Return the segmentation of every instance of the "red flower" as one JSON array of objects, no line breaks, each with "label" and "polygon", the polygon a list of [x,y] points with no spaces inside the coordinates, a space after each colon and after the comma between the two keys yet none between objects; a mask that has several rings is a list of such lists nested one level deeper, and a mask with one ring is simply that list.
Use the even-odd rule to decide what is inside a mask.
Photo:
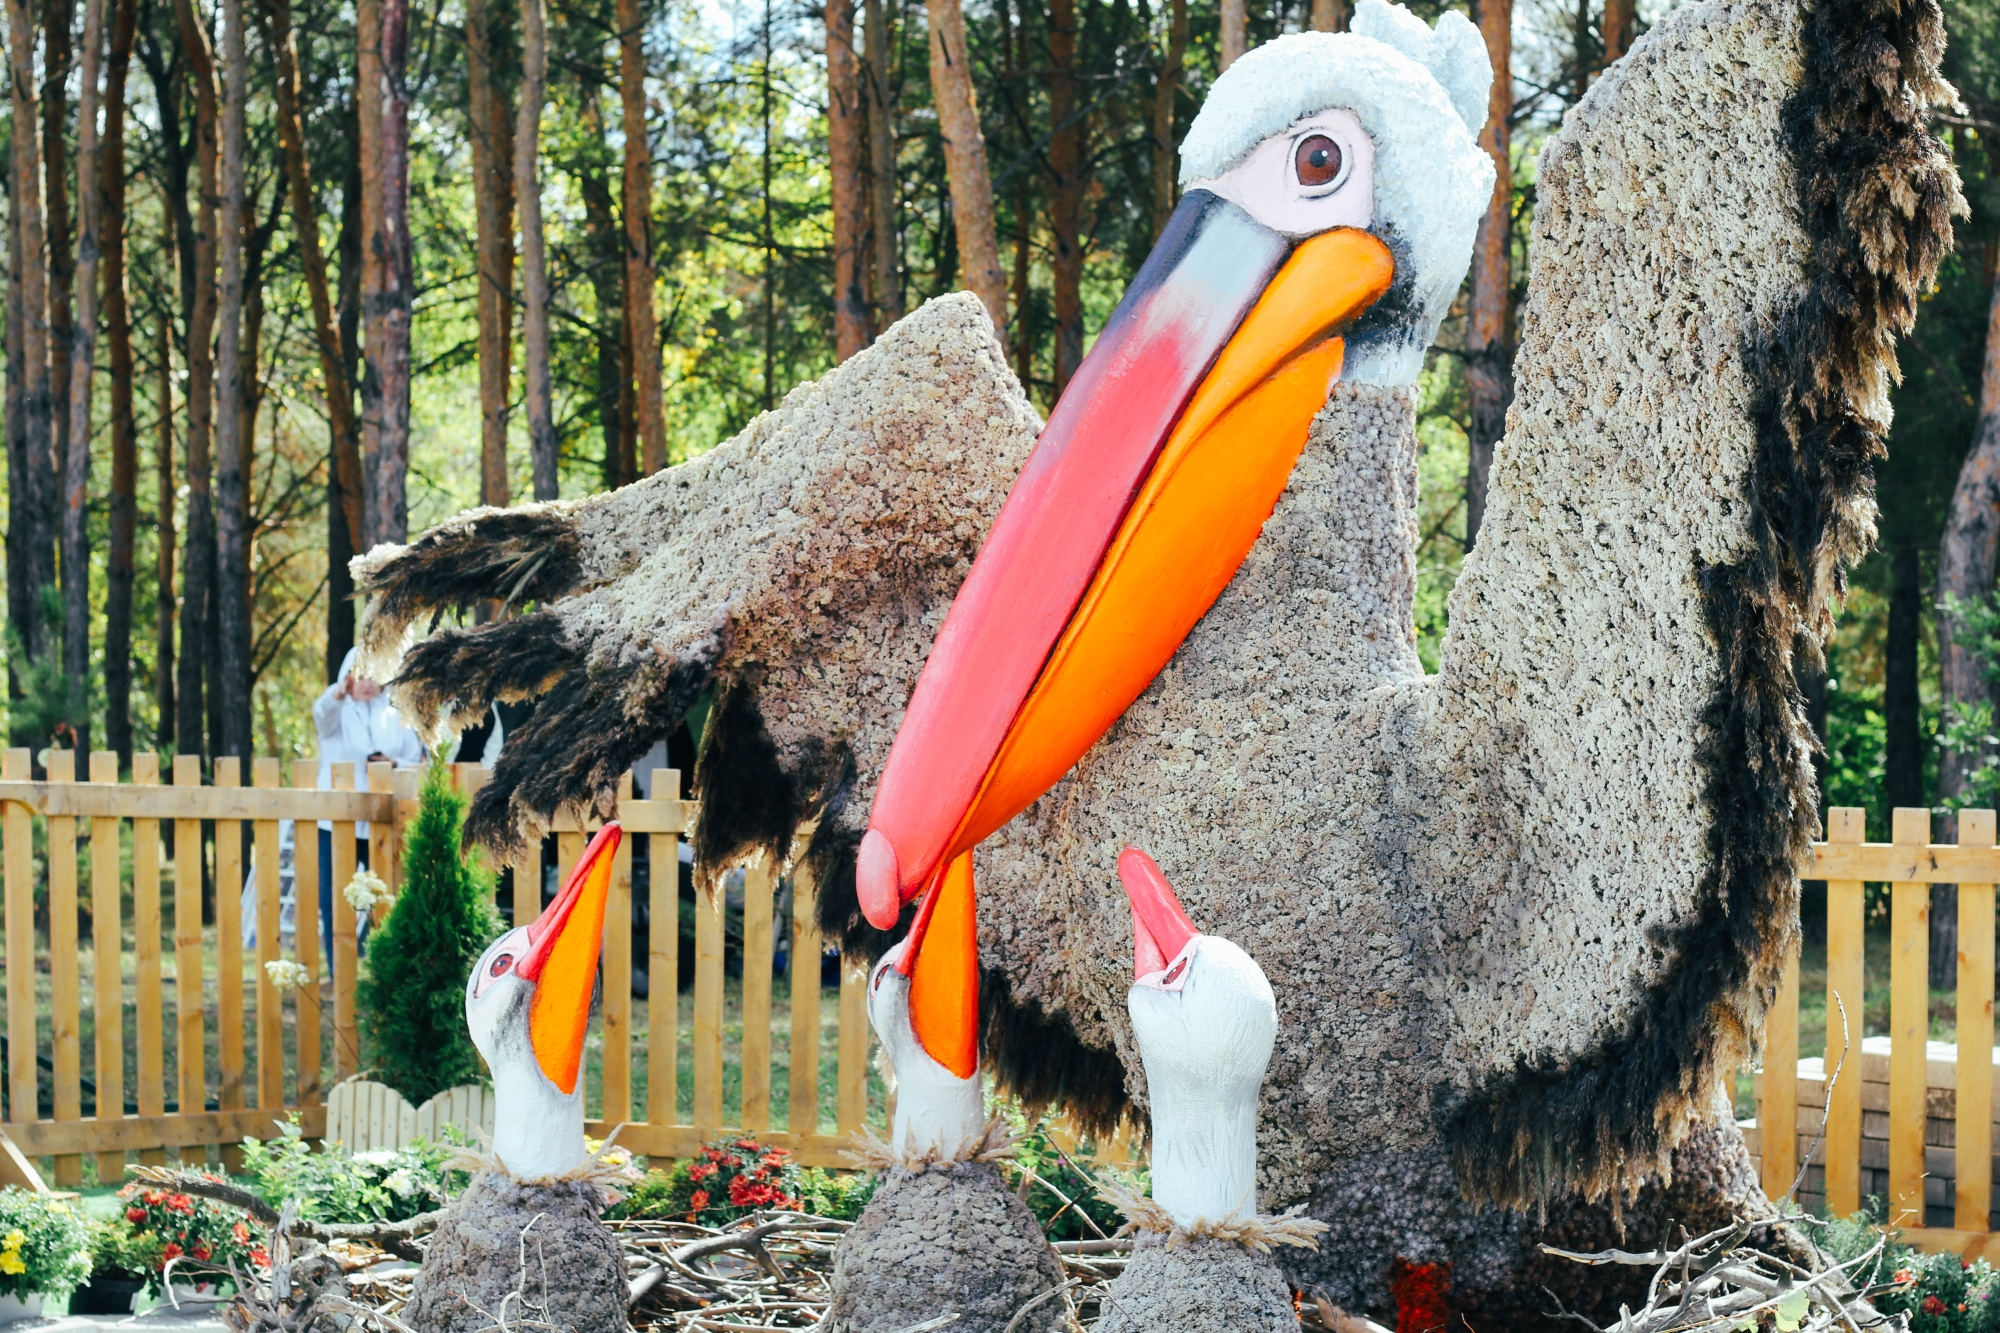
[{"label": "red flower", "polygon": [[205,1261],[212,1257],[212,1248],[205,1242],[197,1242],[192,1251],[192,1257],[198,1260]]},{"label": "red flower", "polygon": [[163,1192],[158,1190],[149,1190],[142,1195],[142,1202],[149,1207],[158,1206],[165,1197]]},{"label": "red flower", "polygon": [[1911,1270],[1905,1269],[1900,1269],[1895,1274],[1893,1280],[1894,1284],[1907,1284],[1914,1281],[1914,1275]]},{"label": "red flower", "polygon": [[232,1235],[239,1244],[248,1244],[250,1239],[248,1228],[244,1222],[238,1221],[232,1228]]},{"label": "red flower", "polygon": [[705,1190],[695,1190],[690,1199],[692,1209],[697,1212],[707,1208],[709,1201],[709,1193]]},{"label": "red flower", "polygon": [[168,1197],[165,1201],[166,1207],[175,1212],[190,1216],[194,1213],[193,1201],[189,1195],[177,1193]]},{"label": "red flower", "polygon": [[262,1246],[255,1246],[250,1251],[250,1259],[258,1268],[268,1267],[270,1262],[266,1249]]},{"label": "red flower", "polygon": [[1928,1315],[1939,1315],[1945,1312],[1946,1308],[1945,1303],[1935,1295],[1926,1296],[1921,1304],[1922,1312]]},{"label": "red flower", "polygon": [[691,1180],[700,1181],[716,1174],[719,1168],[712,1163],[698,1163],[691,1168],[689,1174]]},{"label": "red flower", "polygon": [[140,1224],[146,1222],[148,1214],[144,1208],[134,1207],[125,1211],[128,1222],[135,1224]]},{"label": "red flower", "polygon": [[163,1259],[169,1261],[173,1260],[182,1254],[182,1250],[179,1244],[170,1242],[166,1246],[163,1252]]}]

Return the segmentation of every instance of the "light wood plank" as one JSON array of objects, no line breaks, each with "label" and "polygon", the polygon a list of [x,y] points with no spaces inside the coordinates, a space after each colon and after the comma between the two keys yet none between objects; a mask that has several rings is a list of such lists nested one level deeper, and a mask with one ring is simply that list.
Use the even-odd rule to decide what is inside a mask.
[{"label": "light wood plank", "polygon": [[742,1126],[753,1135],[762,1133],[770,1124],[771,1008],[773,949],[773,905],[776,877],[770,856],[765,852],[745,867],[742,999]]},{"label": "light wood plank", "polygon": [[[360,1042],[358,1030],[357,989],[359,961],[356,913],[344,890],[356,873],[358,861],[357,827],[351,822],[335,821],[331,835],[330,875],[333,890],[330,949],[334,996],[335,1065],[338,1077],[346,1077],[360,1070]],[[353,769],[347,765],[332,765],[334,788],[345,789],[353,785]],[[313,899],[317,918],[317,897]]]},{"label": "light wood plank", "polygon": [[[817,927],[816,880],[803,858],[795,861],[793,876],[792,944],[789,965],[790,1014],[788,1130],[794,1134],[817,1135],[821,1004],[820,981],[821,936]],[[810,835],[801,830],[801,847]]]},{"label": "light wood plank", "polygon": [[[165,1103],[162,940],[163,926],[160,890],[160,860],[162,849],[159,820],[143,816],[133,820],[133,875],[135,966],[136,1054],[134,1098],[140,1117],[162,1117]],[[132,763],[132,785],[146,788],[158,784],[160,776],[159,755],[135,751]],[[166,1153],[159,1147],[142,1148],[139,1159],[143,1165],[165,1165]]]},{"label": "light wood plank", "polygon": [[[1893,1226],[1920,1226],[1924,1223],[1923,1196],[1926,1071],[1925,1064],[1928,1027],[1928,946],[1929,884],[1908,881],[1892,883],[1891,925],[1890,1114],[1888,1149],[1889,1177],[1888,1222]],[[1923,808],[1896,808],[1893,813],[1893,837],[1900,846],[1928,843],[1930,812]]]},{"label": "light wood plank", "polygon": [[[192,1115],[133,1116],[108,1119],[87,1118],[71,1121],[10,1122],[0,1127],[29,1157],[62,1153],[156,1151],[169,1147],[188,1149],[218,1142],[237,1142],[249,1134],[266,1139],[278,1136],[276,1126],[290,1111],[280,1107],[276,1112],[262,1109],[208,1112]],[[306,1136],[314,1139],[325,1134],[325,1108],[298,1108]]]},{"label": "light wood plank", "polygon": [[[679,902],[679,837],[672,833],[649,834],[648,1089],[647,1121],[658,1126],[678,1123],[677,1103]],[[667,790],[679,791],[678,771],[655,772],[655,792],[663,781],[671,784]],[[621,803],[621,822],[626,807]]]},{"label": "light wood plank", "polygon": [[1995,879],[1996,851],[1943,844],[1868,844],[1850,845],[1816,844],[1811,861],[1799,869],[1804,878],[1857,879],[1867,882],[1909,882],[1927,884],[1970,882],[1990,882]]},{"label": "light wood plank", "polygon": [[697,886],[695,909],[696,962],[693,1042],[694,1122],[705,1142],[722,1126],[722,1036],[724,985],[724,907],[722,886],[718,883],[705,887]]},{"label": "light wood plank", "polygon": [[[281,920],[282,894],[280,826],[276,819],[260,819],[253,824],[257,870],[257,939],[254,982],[256,998],[256,1038],[258,1057],[258,1106],[272,1109],[285,1104],[284,1024],[282,995],[268,973],[268,965],[282,958]],[[277,789],[281,782],[281,763],[274,756],[255,759],[252,768],[253,783],[258,790]],[[295,872],[310,861],[311,853],[301,855],[311,844],[298,842],[302,828],[310,838],[310,823],[295,825]]]},{"label": "light wood plank", "polygon": [[[619,1145],[656,1162],[695,1156],[707,1141],[749,1133],[742,1127],[719,1127],[706,1137],[694,1126],[653,1124],[632,1124],[619,1134]],[[757,1136],[759,1142],[769,1148],[785,1148],[800,1166],[852,1170],[853,1141],[833,1134],[799,1136],[785,1131],[768,1131]],[[594,1137],[603,1137],[617,1126],[602,1120],[587,1120],[584,1132]]]},{"label": "light wood plank", "polygon": [[[241,892],[246,879],[242,863],[242,822],[222,819],[215,824],[216,897],[215,902],[218,974],[218,1018],[219,1108],[225,1111],[245,1108],[244,1001],[246,983],[243,969]],[[233,789],[242,787],[242,765],[238,756],[218,756],[213,762],[213,780],[216,788]],[[232,1144],[223,1146],[223,1169],[232,1174],[242,1171],[241,1150]]]},{"label": "light wood plank", "polygon": [[556,881],[558,894],[566,887],[586,845],[586,835],[580,831],[558,834],[557,839],[557,868]]},{"label": "light wood plank", "polygon": [[[1992,1076],[1995,916],[1995,885],[1961,883],[1957,891],[1957,987],[1956,1030],[1958,1073],[1956,1095],[1954,1222],[1958,1229],[1981,1231],[1990,1225],[1992,1160]],[[1958,815],[1959,846],[1992,847],[1996,841],[1996,818],[1994,810],[1961,810]]]},{"label": "light wood plank", "polygon": [[1764,1056],[1757,1121],[1761,1131],[1761,1178],[1766,1195],[1776,1202],[1790,1195],[1797,1172],[1797,1095],[1799,954],[1796,936],[1788,948],[1777,993],[1766,1015]]},{"label": "light wood plank", "polygon": [[[622,836],[615,856],[604,921],[601,1016],[603,1046],[602,1117],[615,1124],[631,1119],[631,1046],[632,846],[630,838]],[[631,796],[632,778],[629,771],[620,777],[619,794],[621,799]],[[473,769],[483,778],[484,770],[477,764],[460,766]]]},{"label": "light wood plank", "polygon": [[[81,1118],[80,1069],[80,989],[78,946],[77,820],[68,815],[48,819],[49,936],[51,985],[53,1088],[53,1115],[60,1122]],[[51,786],[69,784],[75,780],[75,752],[51,749],[45,760]],[[76,1154],[57,1156],[52,1177],[57,1188],[75,1189],[82,1184],[82,1158]]]},{"label": "light wood plank", "polygon": [[843,1138],[851,1137],[865,1127],[867,1115],[867,1062],[871,1032],[866,1011],[868,969],[864,961],[844,955],[842,959],[837,1067],[837,1134]]},{"label": "light wood plank", "polygon": [[[179,1114],[192,1115],[206,1111],[206,1068],[202,939],[202,830],[200,820],[184,818],[175,820],[174,875],[174,904],[177,1087]],[[173,782],[177,788],[202,789],[201,761],[198,756],[178,755],[173,764]]]},{"label": "light wood plank", "polygon": [[[1837,1217],[1850,1217],[1861,1208],[1862,1069],[1861,1058],[1864,996],[1864,885],[1861,881],[1836,880],[1827,882],[1827,1041],[1823,1069],[1841,1071],[1825,1113],[1825,1183],[1827,1204]],[[1828,842],[1834,844],[1857,844],[1865,838],[1865,811],[1859,808],[1834,808],[1828,814]],[[1841,1016],[1845,1010],[1845,1038]]]},{"label": "light wood plank", "polygon": [[[34,891],[33,826],[30,808],[16,800],[4,804],[7,979],[9,1094],[15,1120],[36,1120],[39,1099],[36,1054],[39,1046],[34,965]],[[0,759],[0,770],[8,780],[25,780],[31,772],[30,752],[25,748],[9,748]]]},{"label": "light wood plank", "polygon": [[[94,1067],[97,1115],[122,1115],[124,1100],[122,969],[122,912],[120,854],[121,821],[106,817],[94,818],[91,830],[91,889],[93,972]],[[110,751],[96,751],[91,754],[90,781],[114,785],[119,779],[118,755]],[[99,1153],[97,1165],[99,1183],[114,1183],[124,1176],[123,1152]]]},{"label": "light wood plank", "polygon": [[357,820],[388,817],[394,797],[384,793],[351,793],[337,798],[326,793],[281,789],[161,788],[151,790],[136,786],[96,787],[86,784],[53,788],[47,783],[0,781],[0,801],[22,801],[38,814],[79,817],[158,818],[206,820],[229,819],[316,819],[339,817]]},{"label": "light wood plank", "polygon": [[[324,1032],[323,990],[328,984],[330,956],[321,939],[317,853],[317,828],[313,825],[311,872],[300,878],[297,856],[299,827],[295,825],[295,956],[306,968],[310,981],[293,991],[295,1099],[301,1105],[317,1105],[323,1101],[322,1065]],[[336,820],[333,835],[336,851],[332,889],[337,912],[346,880],[339,875],[338,847],[346,830],[350,849],[349,876],[352,872],[352,824]],[[333,764],[332,769],[334,794],[351,791],[354,786],[353,768],[347,764]]]}]

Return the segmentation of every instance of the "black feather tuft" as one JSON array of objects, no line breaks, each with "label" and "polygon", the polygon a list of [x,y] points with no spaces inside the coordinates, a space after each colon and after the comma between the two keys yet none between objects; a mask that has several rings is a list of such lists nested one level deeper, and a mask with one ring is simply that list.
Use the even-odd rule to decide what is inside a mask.
[{"label": "black feather tuft", "polygon": [[428,724],[450,711],[464,717],[480,717],[493,702],[512,702],[540,695],[582,665],[582,655],[562,641],[560,622],[553,613],[544,611],[472,627],[440,630],[412,647],[405,656],[397,680],[398,702],[414,718]]},{"label": "black feather tuft", "polygon": [[550,600],[575,590],[581,576],[581,537],[570,521],[543,507],[484,512],[469,520],[449,523],[421,537],[393,558],[367,571],[359,590],[374,597],[370,617],[400,625],[427,611],[454,607],[463,609],[484,601],[498,601],[509,607]]},{"label": "black feather tuft", "polygon": [[1084,1045],[1065,1014],[1045,1012],[1038,1003],[1016,1001],[1003,971],[982,968],[980,1004],[983,1057],[999,1085],[1030,1107],[1061,1107],[1083,1132],[1102,1138],[1110,1136],[1126,1118],[1143,1125],[1144,1115],[1133,1106],[1126,1088],[1124,1067],[1114,1052]]}]

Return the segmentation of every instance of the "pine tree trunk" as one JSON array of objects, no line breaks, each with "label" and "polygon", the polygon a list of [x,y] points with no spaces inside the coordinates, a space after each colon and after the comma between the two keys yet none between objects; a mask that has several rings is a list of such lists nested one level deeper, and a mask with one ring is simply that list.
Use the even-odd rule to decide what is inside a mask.
[{"label": "pine tree trunk", "polygon": [[1226,70],[1247,50],[1247,17],[1245,0],[1221,0],[1219,38],[1219,69]]},{"label": "pine tree trunk", "polygon": [[1603,63],[1607,66],[1630,50],[1636,26],[1636,7],[1632,0],[1606,0],[1601,23],[1603,43]]},{"label": "pine tree trunk", "polygon": [[362,468],[362,527],[356,553],[364,553],[370,548],[375,501],[372,494],[377,481],[373,461],[381,450],[382,428],[381,384],[374,312],[384,281],[381,275],[383,80],[381,57],[381,0],[355,0],[357,80],[357,143],[360,180],[359,198],[358,303],[363,337],[368,344],[361,361],[358,385],[360,400],[359,439]]},{"label": "pine tree trunk", "polygon": [[74,274],[69,187],[67,86],[72,67],[74,0],[43,0],[43,42],[44,76],[42,103],[44,193],[49,269],[49,344],[54,481],[52,518],[60,538],[62,523],[61,512],[67,489]]},{"label": "pine tree trunk", "polygon": [[874,288],[873,292],[877,331],[885,329],[903,316],[903,303],[900,252],[898,165],[894,134],[895,111],[890,91],[890,49],[893,34],[882,0],[864,0],[866,31],[865,85],[868,102],[866,119],[869,139]]},{"label": "pine tree trunk", "polygon": [[248,72],[242,0],[222,0],[225,97],[222,121],[217,354],[216,477],[217,581],[215,592],[219,636],[220,732],[215,741],[217,754],[250,757],[248,554],[249,530],[247,460],[250,444],[244,433],[245,371],[243,349],[245,290],[245,101]]},{"label": "pine tree trunk", "polygon": [[189,0],[176,0],[182,46],[197,102],[196,153],[199,203],[193,250],[192,301],[185,348],[187,378],[186,479],[188,499],[183,561],[177,718],[178,753],[201,756],[211,753],[208,712],[220,701],[209,697],[219,676],[214,667],[216,533],[212,505],[211,451],[214,409],[214,368],[211,344],[217,317],[215,271],[218,225],[218,111],[212,51],[207,33]]},{"label": "pine tree trunk", "polygon": [[627,342],[646,474],[657,472],[667,465],[651,232],[651,160],[646,115],[643,25],[639,0],[617,0],[621,55],[621,86],[624,150],[623,212],[625,251]]},{"label": "pine tree trunk", "polygon": [[[1990,298],[1978,416],[1972,447],[1961,465],[1939,549],[1938,593],[1941,610],[1937,624],[1942,702],[1948,713],[1963,716],[1967,707],[1994,702],[1987,671],[1992,665],[1971,653],[1960,640],[1961,620],[1948,609],[1953,602],[1974,602],[1989,596],[1994,588],[1996,553],[2000,553],[2000,280],[1996,280]],[[1987,757],[1979,752],[1962,753],[1946,750],[1939,756],[1938,781],[1940,801],[1956,798],[1965,791],[1968,773]]]},{"label": "pine tree trunk", "polygon": [[124,142],[127,79],[136,30],[136,0],[116,0],[104,89],[104,129],[98,173],[101,207],[98,229],[103,249],[102,289],[110,367],[110,405],[111,465],[105,640],[106,745],[118,755],[121,769],[129,771],[133,746],[130,690],[136,531],[137,443],[133,393],[134,361],[130,310],[126,289]]},{"label": "pine tree trunk", "polygon": [[[355,639],[355,610],[350,562],[356,553],[362,528],[363,484],[360,463],[358,418],[355,418],[351,464],[330,470],[328,493],[328,618],[327,657],[324,680],[333,681]],[[359,348],[362,192],[360,137],[357,129],[354,140],[357,150],[347,156],[343,173],[341,220],[334,247],[339,263],[336,311],[339,362],[350,395],[358,381],[361,359]],[[350,106],[359,125],[358,98]],[[335,510],[350,521],[335,522]]]},{"label": "pine tree trunk", "polygon": [[1886,733],[1885,766],[1886,795],[1891,808],[1925,806],[1922,769],[1922,741],[1920,731],[1918,656],[1922,606],[1921,567],[1916,545],[1905,540],[1891,549],[1891,592],[1884,650],[1885,676],[1883,710]]},{"label": "pine tree trunk", "polygon": [[[42,590],[55,584],[55,485],[53,416],[55,408],[50,366],[48,257],[34,64],[34,23],[26,0],[8,0],[10,72],[13,80],[12,117],[14,263],[21,307],[19,356],[9,355],[10,382],[18,368],[24,489],[18,492],[27,500],[27,559],[10,565],[10,579],[28,574],[17,627],[29,656],[39,658],[49,649],[39,603]],[[38,745],[45,737],[17,738]]]},{"label": "pine tree trunk", "polygon": [[[35,617],[36,591],[31,577],[36,526],[34,498],[35,484],[25,425],[24,361],[25,327],[22,293],[18,210],[10,210],[6,335],[6,430],[9,496],[23,496],[23,502],[9,504],[6,539],[8,614],[10,631],[21,646],[28,646]],[[8,699],[15,703],[24,696],[23,663],[11,648],[7,655]],[[9,745],[31,745],[35,740],[19,724],[21,713],[11,713]]]},{"label": "pine tree trunk", "polygon": [[512,147],[512,112],[501,85],[494,19],[487,0],[467,0],[466,31],[468,54],[469,121],[479,269],[478,320],[481,415],[481,504],[502,507],[508,504],[507,429],[511,389],[512,313],[514,290]]},{"label": "pine tree trunk", "polygon": [[1311,27],[1313,31],[1330,32],[1343,32],[1348,30],[1350,12],[1347,0],[1312,0],[1311,15]]},{"label": "pine tree trunk", "polygon": [[373,407],[376,423],[372,448],[364,453],[365,483],[364,544],[399,543],[407,538],[407,478],[409,462],[410,372],[413,258],[409,226],[409,98],[406,83],[409,0],[374,0],[379,17],[378,71],[380,128],[375,142],[378,154],[375,186],[379,203],[374,230],[368,234],[362,296],[369,381],[374,384]]},{"label": "pine tree trunk", "polygon": [[104,37],[104,0],[86,0],[78,125],[77,179],[78,183],[77,250],[75,272],[77,307],[70,345],[71,380],[66,408],[72,447],[67,451],[63,499],[62,558],[64,609],[64,671],[73,691],[71,721],[79,754],[90,751],[89,695],[84,687],[90,676],[90,613],[87,511],[90,471],[92,389],[97,327],[101,249],[98,225],[102,206],[98,177],[99,140],[97,123]]},{"label": "pine tree trunk", "polygon": [[961,0],[925,0],[929,26],[930,76],[942,139],[958,249],[958,266],[966,287],[979,298],[1003,336],[1006,322],[1006,281],[999,264],[990,177],[974,87]]},{"label": "pine tree trunk", "polygon": [[539,182],[539,127],[546,90],[547,43],[543,0],[521,0],[520,14],[523,71],[514,143],[514,182],[519,219],[523,292],[523,348],[532,484],[536,501],[558,498],[558,442],[553,423],[549,325],[549,296]]},{"label": "pine tree trunk", "polygon": [[[581,163],[573,176],[583,204],[589,263],[587,269],[595,297],[596,401],[603,451],[602,477],[605,489],[615,489],[636,478],[627,474],[626,441],[637,433],[627,430],[630,388],[623,352],[627,323],[625,317],[624,238],[616,220],[608,174],[596,167],[597,154],[580,154]],[[586,131],[601,145],[605,131],[600,97],[594,92],[583,100],[582,115]]]},{"label": "pine tree trunk", "polygon": [[1153,108],[1152,164],[1154,239],[1158,241],[1176,204],[1177,140],[1175,132],[1175,112],[1183,77],[1188,34],[1187,0],[1170,0],[1167,46],[1156,83]]},{"label": "pine tree trunk", "polygon": [[1051,0],[1048,11],[1051,203],[1051,262],[1056,345],[1053,368],[1055,395],[1059,398],[1082,361],[1083,344],[1081,222],[1083,191],[1085,187],[1084,117],[1077,110],[1076,81],[1077,24],[1074,0]]},{"label": "pine tree trunk", "polygon": [[834,323],[837,360],[846,360],[869,342],[868,298],[864,285],[867,248],[863,170],[863,108],[854,42],[855,20],[853,0],[827,0],[825,7],[828,84],[828,146],[831,181],[834,270]]},{"label": "pine tree trunk", "polygon": [[1497,169],[1494,188],[1476,236],[1471,273],[1471,297],[1466,339],[1466,371],[1470,412],[1466,498],[1466,548],[1475,543],[1486,505],[1493,452],[1504,432],[1506,412],[1512,396],[1510,331],[1512,299],[1511,250],[1512,206],[1510,155],[1512,109],[1511,56],[1512,0],[1476,0],[1475,8],[1493,70],[1487,121],[1478,138]]},{"label": "pine tree trunk", "polygon": [[175,745],[177,717],[174,627],[176,612],[176,493],[174,469],[172,338],[169,316],[163,311],[158,314],[156,332],[158,369],[155,462],[156,486],[156,609],[154,670],[156,717],[155,743],[161,748]]},{"label": "pine tree trunk", "polygon": [[278,131],[289,193],[291,215],[308,293],[330,427],[330,482],[340,487],[339,515],[349,530],[349,553],[361,542],[363,483],[352,387],[334,318],[334,306],[319,232],[318,213],[303,136],[299,62],[288,0],[263,0],[278,58],[277,87]]}]

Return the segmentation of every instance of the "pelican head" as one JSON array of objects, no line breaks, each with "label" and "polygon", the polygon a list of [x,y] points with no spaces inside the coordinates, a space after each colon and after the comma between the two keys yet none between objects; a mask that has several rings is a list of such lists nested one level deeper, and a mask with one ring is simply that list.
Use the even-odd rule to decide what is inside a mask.
[{"label": "pelican head", "polygon": [[1132,912],[1135,942],[1135,981],[1128,995],[1128,1010],[1146,1074],[1152,1125],[1152,1195],[1182,1228],[1256,1215],[1256,1129],[1260,1091],[1274,1043],[1277,1024],[1274,995],[1258,963],[1230,940],[1197,932],[1157,865],[1142,850],[1126,849],[1118,866]]},{"label": "pelican head", "polygon": [[[907,902],[961,879],[970,894],[970,850],[1048,790],[1146,687],[1234,575],[1279,499],[1334,380],[1410,384],[1465,272],[1495,171],[1473,136],[1484,115],[1491,67],[1476,28],[1450,12],[1433,28],[1386,0],[1361,0],[1351,33],[1288,35],[1243,57],[1218,79],[1183,144],[1184,199],[1053,411],[938,634],[887,760],[855,865],[857,902],[872,924],[889,930]],[[972,1067],[972,1025],[929,1012],[924,992],[913,994],[913,1022],[928,1051],[961,1074]],[[922,913],[905,968],[925,969]],[[938,986],[929,992],[961,1016],[977,1007]],[[976,971],[957,972],[976,995]]]},{"label": "pelican head", "polygon": [[486,949],[467,982],[465,1004],[471,1036],[491,1071],[496,1098],[495,1153],[511,1176],[529,1180],[558,1177],[579,1167],[586,1158],[581,1061],[595,987],[611,872],[621,836],[620,825],[610,822],[595,835],[555,900],[531,923],[508,931]]}]

